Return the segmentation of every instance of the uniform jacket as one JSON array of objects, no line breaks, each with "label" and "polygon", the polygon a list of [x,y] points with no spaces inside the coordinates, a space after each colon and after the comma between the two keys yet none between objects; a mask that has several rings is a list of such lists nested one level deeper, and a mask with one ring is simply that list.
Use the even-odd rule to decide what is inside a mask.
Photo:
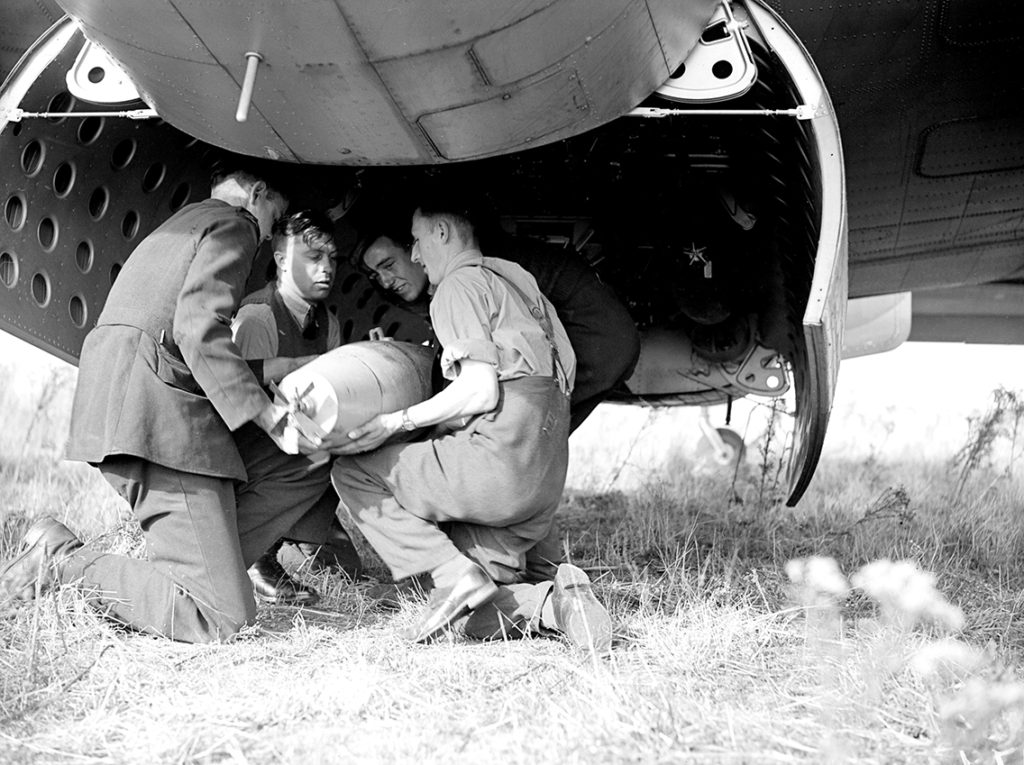
[{"label": "uniform jacket", "polygon": [[259,241],[257,221],[246,211],[213,198],[181,209],[140,243],[117,276],[96,326],[86,338],[81,356],[67,452],[68,458],[96,464],[111,455],[131,455],[189,473],[244,480],[247,474],[230,432],[254,418],[269,402],[232,340],[230,321],[242,298]]}]

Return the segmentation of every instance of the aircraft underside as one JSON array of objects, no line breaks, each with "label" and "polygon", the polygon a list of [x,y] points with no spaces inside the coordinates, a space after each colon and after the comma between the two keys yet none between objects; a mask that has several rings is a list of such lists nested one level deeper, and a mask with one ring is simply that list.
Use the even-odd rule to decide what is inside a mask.
[{"label": "aircraft underside", "polygon": [[[295,204],[333,204],[346,195],[353,204],[340,229],[342,252],[354,245],[361,211],[396,203],[401,193],[429,177],[475,190],[506,232],[535,237],[583,254],[626,303],[644,338],[640,364],[617,400],[653,404],[711,404],[752,394],[779,396],[794,388],[797,420],[789,501],[796,502],[810,478],[824,434],[838,362],[838,342],[846,293],[846,241],[841,152],[827,95],[814,81],[813,64],[798,72],[775,27],[769,40],[765,11],[753,19],[738,5],[750,60],[738,66],[738,27],[711,23],[699,48],[733,36],[730,51],[704,59],[710,66],[733,56],[729,74],[700,78],[682,68],[635,110],[587,131],[533,148],[464,162],[393,166],[289,167],[307,193]],[[211,146],[157,118],[131,119],[108,114],[148,109],[146,102],[96,103],[71,94],[67,80],[85,41],[80,30],[56,26],[41,43],[21,64],[20,118],[0,125],[0,198],[5,215],[0,266],[0,325],[73,362],[124,260],[144,236],[177,209],[208,194],[204,164]],[[427,332],[419,319],[386,301],[360,272],[344,265],[327,304],[340,318],[345,341],[363,339],[373,326],[401,339],[422,340]],[[253,289],[265,283],[269,254],[263,251],[251,274]],[[751,66],[756,75],[743,83],[736,69]],[[9,96],[18,77],[11,75],[4,87]],[[95,117],[60,116],[66,113],[97,112]]]}]

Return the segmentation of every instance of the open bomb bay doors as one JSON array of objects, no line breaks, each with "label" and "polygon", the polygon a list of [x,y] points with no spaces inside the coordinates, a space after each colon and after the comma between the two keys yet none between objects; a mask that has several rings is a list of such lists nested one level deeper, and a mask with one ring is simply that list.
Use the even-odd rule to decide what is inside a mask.
[{"label": "open bomb bay doors", "polygon": [[[211,146],[285,160],[300,183],[313,172],[303,162],[334,164],[332,189],[360,192],[355,211],[389,198],[386,191],[432,177],[478,190],[508,232],[545,239],[555,260],[565,251],[584,256],[623,298],[645,339],[641,363],[617,398],[630,403],[689,405],[795,390],[796,424],[790,469],[790,503],[798,500],[817,464],[834,388],[846,294],[846,214],[842,156],[834,113],[817,70],[786,24],[760,3],[604,1],[599,7],[571,0],[506,7],[490,18],[475,4],[446,4],[440,21],[426,4],[410,4],[397,20],[372,4],[265,3],[257,13],[244,3],[141,3],[125,14],[99,4],[67,0],[62,6],[78,18],[52,27],[25,55],[4,83],[0,121],[0,230],[0,326],[73,362],[114,278],[136,243],[179,207],[208,193],[202,160]],[[421,321],[383,299],[359,272],[341,270],[327,302],[340,318],[345,340],[361,340],[372,326],[414,343],[426,336]],[[245,122],[235,119],[247,72],[247,52],[260,52]],[[254,266],[250,287],[260,287],[267,277],[265,252]],[[86,38],[100,44],[84,55]]]}]

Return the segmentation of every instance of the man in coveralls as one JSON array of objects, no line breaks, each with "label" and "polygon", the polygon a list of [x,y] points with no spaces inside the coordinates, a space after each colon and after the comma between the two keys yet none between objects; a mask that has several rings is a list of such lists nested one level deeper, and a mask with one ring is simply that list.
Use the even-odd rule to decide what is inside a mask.
[{"label": "man in coveralls", "polygon": [[[576,645],[604,653],[611,643],[610,618],[593,594],[584,571],[563,563],[552,580],[524,585],[524,553],[549,534],[564,484],[568,458],[569,396],[575,373],[575,357],[562,325],[530,275],[513,263],[483,257],[467,214],[449,201],[417,208],[412,221],[412,260],[422,265],[435,292],[430,305],[430,321],[443,350],[441,368],[450,385],[431,398],[399,412],[385,413],[347,434],[350,441],[324,444],[339,456],[331,475],[342,502],[397,580],[429,572],[433,585],[429,600],[409,638],[421,642],[432,639],[465,614],[473,612],[465,627],[470,636],[493,637],[508,628],[520,633],[562,631]],[[396,432],[440,425],[442,433],[422,442],[380,446]]]},{"label": "man in coveralls", "polygon": [[[186,642],[200,643],[229,638],[255,619],[256,605],[246,568],[310,509],[323,492],[326,462],[316,465],[301,454],[276,461],[269,472],[248,469],[232,432],[251,422],[274,439],[285,410],[273,404],[232,341],[230,323],[242,297],[258,246],[288,207],[270,166],[232,157],[213,170],[210,199],[184,207],[140,243],[123,267],[95,327],[86,338],[81,355],[67,457],[92,463],[132,508],[146,538],[147,560],[106,553],[81,543],[65,526],[53,519],[40,519],[25,533],[25,550],[0,573],[0,595],[24,600],[55,582],[79,583],[95,606],[124,626]],[[311,454],[313,446],[300,439],[297,449]]]},{"label": "man in coveralls", "polygon": [[[489,257],[498,257],[519,264],[534,277],[542,293],[549,299],[565,329],[576,356],[576,379],[570,402],[570,434],[576,430],[600,402],[632,373],[639,355],[640,340],[636,325],[625,307],[580,255],[533,239],[503,236],[494,238],[485,248]],[[397,228],[379,227],[372,230],[355,252],[356,265],[368,273],[371,279],[415,314],[427,319],[429,301],[427,276],[422,267],[412,261],[407,234]],[[549,580],[561,555],[557,521],[549,536],[528,552],[526,558],[526,581]]]}]

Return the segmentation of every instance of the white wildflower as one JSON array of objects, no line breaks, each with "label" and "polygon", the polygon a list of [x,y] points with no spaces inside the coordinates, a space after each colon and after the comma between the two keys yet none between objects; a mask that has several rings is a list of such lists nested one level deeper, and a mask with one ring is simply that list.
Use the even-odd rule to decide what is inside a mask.
[{"label": "white wildflower", "polygon": [[927,644],[913,655],[909,662],[910,668],[918,674],[925,677],[942,673],[963,675],[979,667],[986,660],[983,652],[961,641],[947,638]]},{"label": "white wildflower", "polygon": [[913,561],[893,561],[882,559],[866,565],[850,578],[852,583],[880,603],[884,613],[895,620],[908,622],[910,627],[923,617],[953,630],[961,630],[965,621],[961,609],[951,604],[935,588],[935,576],[929,572],[922,571]]},{"label": "white wildflower", "polygon": [[815,593],[830,596],[837,599],[845,597],[849,591],[849,586],[834,559],[829,557],[812,556],[807,558],[796,559],[788,561],[785,567],[787,575],[793,583],[804,587]]},{"label": "white wildflower", "polygon": [[940,717],[948,721],[961,720],[980,720],[994,717],[1005,710],[1018,709],[1024,702],[1024,683],[991,681],[977,676],[966,681],[958,693],[940,705],[938,711]]}]

